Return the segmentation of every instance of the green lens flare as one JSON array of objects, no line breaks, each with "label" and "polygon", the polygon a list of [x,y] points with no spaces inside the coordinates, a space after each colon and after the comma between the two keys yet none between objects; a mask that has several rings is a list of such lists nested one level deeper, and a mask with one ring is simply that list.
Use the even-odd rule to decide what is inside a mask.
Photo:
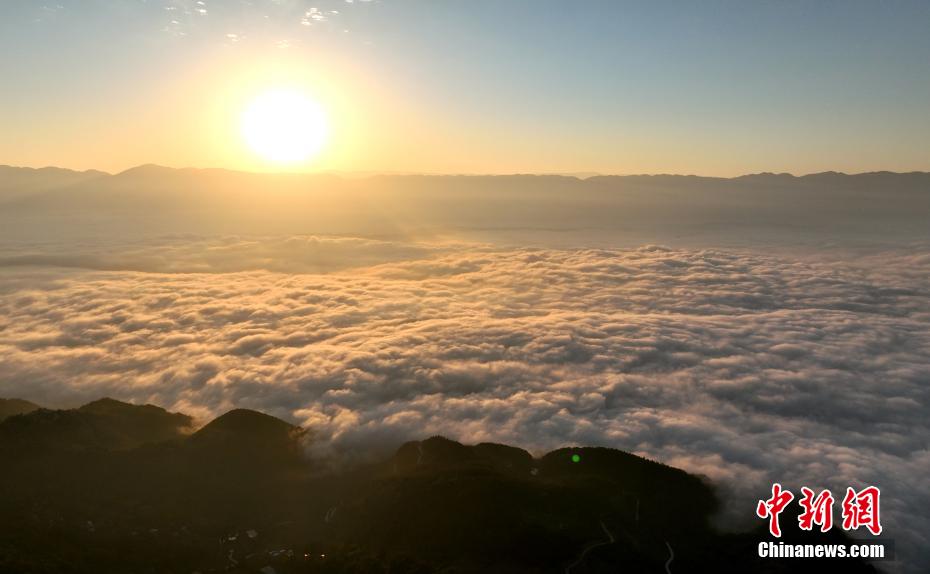
[{"label": "green lens flare", "polygon": [[572,462],[576,463],[580,462],[581,458],[580,455],[576,454],[573,454],[571,457]]}]

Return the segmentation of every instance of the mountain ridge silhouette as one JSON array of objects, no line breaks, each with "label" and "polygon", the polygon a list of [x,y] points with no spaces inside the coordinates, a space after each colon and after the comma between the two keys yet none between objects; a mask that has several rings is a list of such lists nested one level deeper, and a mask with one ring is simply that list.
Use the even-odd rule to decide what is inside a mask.
[{"label": "mountain ridge silhouette", "polygon": [[220,173],[265,176],[324,176],[339,177],[342,172],[346,177],[416,177],[424,178],[435,177],[483,178],[506,177],[560,177],[574,179],[581,181],[594,178],[690,178],[714,180],[737,180],[749,178],[791,178],[795,179],[812,178],[875,176],[884,175],[909,176],[921,175],[930,176],[930,171],[914,170],[907,171],[875,170],[851,173],[831,170],[798,174],[787,172],[754,172],[731,176],[715,176],[696,174],[682,174],[662,172],[656,173],[633,173],[621,174],[599,173],[583,177],[569,174],[520,172],[487,174],[481,173],[418,173],[366,172],[361,176],[355,175],[351,172],[315,171],[305,172],[283,171],[251,171],[217,167],[173,167],[155,163],[144,163],[115,172],[111,172],[95,169],[80,170],[53,166],[35,167],[0,164],[0,178],[5,173],[19,172],[37,174],[78,174],[114,177],[132,175],[148,175],[168,173]]},{"label": "mountain ridge silhouette", "polygon": [[[320,573],[389,571],[393,573],[572,572],[661,571],[673,545],[677,571],[711,570],[719,572],[874,572],[874,567],[861,561],[762,561],[755,556],[756,543],[765,537],[763,524],[748,533],[730,534],[717,531],[710,522],[719,502],[717,491],[706,479],[612,448],[572,446],[534,457],[524,449],[493,443],[465,444],[440,436],[405,443],[382,460],[323,470],[307,448],[287,451],[285,460],[272,455],[282,443],[303,447],[315,437],[290,423],[256,411],[235,408],[191,432],[128,446],[102,432],[75,449],[73,436],[58,436],[64,445],[33,454],[10,449],[10,429],[47,431],[47,422],[78,417],[93,428],[136,428],[149,419],[190,423],[190,417],[152,406],[102,399],[70,410],[39,409],[0,421],[0,454],[8,469],[0,477],[0,561],[0,571],[99,573],[162,571]],[[785,541],[845,543],[842,533],[802,533],[785,521]]]}]

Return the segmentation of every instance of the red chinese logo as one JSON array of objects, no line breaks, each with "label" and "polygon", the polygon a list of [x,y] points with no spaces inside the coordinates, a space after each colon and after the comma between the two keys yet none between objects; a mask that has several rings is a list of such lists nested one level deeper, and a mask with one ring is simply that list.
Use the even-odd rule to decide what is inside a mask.
[{"label": "red chinese logo", "polygon": [[782,490],[780,483],[774,483],[772,487],[772,497],[767,500],[759,500],[757,505],[756,514],[761,518],[769,518],[769,530],[772,535],[776,537],[781,537],[781,531],[779,521],[779,515],[790,502],[794,499],[794,495],[790,491]]},{"label": "red chinese logo", "polygon": [[813,490],[803,486],[801,490],[803,495],[799,502],[804,511],[799,517],[799,527],[803,530],[812,530],[814,524],[820,525],[821,532],[827,532],[832,528],[833,520],[832,512],[834,501],[832,494],[829,490],[822,490],[815,499]]},{"label": "red chinese logo", "polygon": [[[874,536],[882,533],[879,508],[880,491],[878,487],[869,486],[857,492],[849,486],[842,502],[842,529],[847,530],[856,530],[864,525]],[[833,525],[833,508],[835,500],[830,490],[823,490],[815,496],[815,492],[807,487],[801,487],[802,497],[798,500],[803,512],[797,517],[800,530],[812,531],[815,525],[819,525],[821,533],[829,531]],[[781,537],[781,530],[778,517],[794,499],[794,494],[777,483],[772,485],[772,496],[768,499],[758,501],[756,512],[758,517],[769,520],[769,532],[775,537]]]},{"label": "red chinese logo", "polygon": [[877,535],[882,532],[879,514],[879,502],[880,492],[877,487],[870,486],[858,492],[849,487],[842,503],[843,525],[844,530],[854,530],[864,525],[872,534]]}]

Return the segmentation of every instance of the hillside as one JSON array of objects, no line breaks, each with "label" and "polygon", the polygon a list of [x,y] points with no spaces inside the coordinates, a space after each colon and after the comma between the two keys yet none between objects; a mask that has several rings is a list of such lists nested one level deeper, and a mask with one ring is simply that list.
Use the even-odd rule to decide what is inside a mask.
[{"label": "hillside", "polygon": [[4,399],[0,398],[0,421],[1,421],[8,417],[31,412],[40,408],[39,406],[29,401],[18,399]]},{"label": "hillside", "polygon": [[129,450],[145,444],[166,442],[184,436],[191,423],[191,418],[185,415],[169,412],[151,405],[136,406],[105,398],[87,404],[77,409],[59,410],[35,409],[16,416],[8,417],[0,423],[0,452],[12,452],[25,456],[36,456],[70,451],[77,452],[89,450]]},{"label": "hillside", "polygon": [[[0,422],[0,443],[9,471],[0,475],[0,535],[0,570],[22,572],[148,572],[152,571],[253,572],[272,567],[275,572],[584,572],[659,571],[674,547],[676,571],[745,572],[787,572],[784,561],[761,562],[753,556],[762,530],[740,535],[719,534],[709,522],[719,503],[712,484],[682,471],[620,451],[603,448],[566,448],[536,458],[518,447],[486,443],[470,446],[440,436],[404,444],[383,461],[333,471],[304,455],[308,435],[290,423],[256,412],[237,408],[190,434],[180,432],[191,420],[184,415],[103,399],[70,411],[38,410]],[[791,561],[791,572],[822,572],[824,564]],[[842,572],[872,572],[871,566],[846,560]],[[786,540],[824,537],[800,534],[787,528]],[[24,451],[22,445],[41,445],[40,450]]]}]

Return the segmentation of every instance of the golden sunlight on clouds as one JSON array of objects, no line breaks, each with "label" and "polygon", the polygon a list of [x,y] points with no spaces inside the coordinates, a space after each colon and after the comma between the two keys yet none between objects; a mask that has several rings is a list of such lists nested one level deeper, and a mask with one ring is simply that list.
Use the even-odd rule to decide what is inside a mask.
[{"label": "golden sunlight on clouds", "polygon": [[305,161],[319,153],[326,141],[328,130],[325,112],[319,104],[295,90],[278,89],[263,93],[250,104],[242,115],[242,135],[251,149],[263,158],[276,163],[293,163]]}]

